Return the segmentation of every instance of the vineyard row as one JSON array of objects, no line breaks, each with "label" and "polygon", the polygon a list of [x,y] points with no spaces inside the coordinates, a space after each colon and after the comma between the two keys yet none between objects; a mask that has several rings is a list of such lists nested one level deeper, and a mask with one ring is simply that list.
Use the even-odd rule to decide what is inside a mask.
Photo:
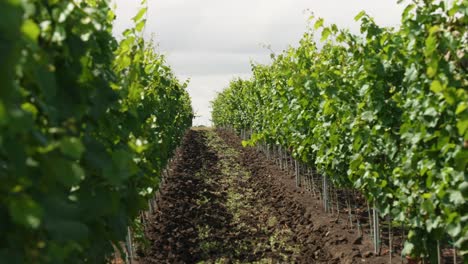
[{"label": "vineyard row", "polygon": [[[279,146],[298,161],[314,169],[338,188],[352,188],[365,195],[368,201],[384,216],[406,228],[406,240],[403,253],[414,258],[430,258],[432,263],[437,263],[437,247],[452,242],[462,256],[468,254],[468,178],[467,174],[468,148],[468,2],[459,0],[448,3],[444,1],[415,1],[404,8],[400,28],[386,28],[378,26],[371,17],[362,12],[355,17],[361,23],[361,34],[353,34],[334,25],[326,26],[323,19],[315,19],[296,47],[292,47],[279,54],[272,54],[273,62],[269,65],[252,64],[253,77],[247,80],[235,79],[212,103],[212,118],[215,126],[233,128],[239,132],[252,129],[253,135],[245,144],[261,144],[265,146]],[[318,34],[322,38],[318,44],[315,40]]]},{"label": "vineyard row", "polygon": [[148,207],[148,199],[153,196],[159,182],[160,174],[186,130],[191,124],[193,116],[190,99],[185,84],[177,80],[163,57],[155,52],[153,45],[142,37],[146,20],[146,8],[142,8],[133,19],[135,26],[123,32],[123,38],[119,41],[112,35],[112,24],[115,18],[110,0],[34,1],[0,0],[0,235],[0,263],[106,263],[116,249],[123,252],[120,242],[125,240],[128,228],[136,225],[135,219]]}]

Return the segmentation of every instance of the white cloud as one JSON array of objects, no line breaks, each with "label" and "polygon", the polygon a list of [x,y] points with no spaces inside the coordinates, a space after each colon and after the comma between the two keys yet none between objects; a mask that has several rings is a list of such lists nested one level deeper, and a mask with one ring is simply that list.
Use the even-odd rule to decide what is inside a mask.
[{"label": "white cloud", "polygon": [[248,78],[251,74],[243,73],[229,73],[227,74],[199,75],[195,75],[189,76],[185,75],[179,76],[181,80],[184,80],[190,78],[190,86],[188,87],[188,91],[191,95],[192,99],[192,102],[196,116],[197,116],[195,124],[196,125],[200,124],[209,125],[211,121],[211,113],[210,103],[215,97],[217,93],[222,91],[227,86],[229,81],[235,78]]},{"label": "white cloud", "polygon": [[[260,44],[270,44],[274,51],[278,52],[298,42],[306,27],[307,9],[313,12],[316,17],[323,17],[327,23],[334,23],[343,28],[348,28],[357,33],[360,26],[354,21],[354,16],[363,9],[374,17],[378,24],[386,26],[397,26],[403,6],[396,5],[396,0],[239,0],[235,1],[219,0],[148,0],[148,8],[146,35],[154,34],[159,51],[167,55],[168,62],[181,79],[191,77],[188,90],[191,95],[194,107],[201,116],[195,119],[195,124],[209,124],[210,114],[209,103],[219,91],[226,87],[234,75],[249,76],[251,59],[264,63],[269,61],[269,52]],[[125,29],[132,25],[131,18],[137,13],[139,1],[115,0],[117,6],[114,32],[117,36]]]},{"label": "white cloud", "polygon": [[168,63],[171,65],[177,65],[177,75],[200,76],[209,75],[216,76],[221,74],[246,73],[250,71],[251,65],[251,61],[260,62],[265,62],[265,54],[261,53],[250,53],[232,52],[224,51],[226,52],[192,51],[183,51],[179,52],[170,52],[166,53]]}]

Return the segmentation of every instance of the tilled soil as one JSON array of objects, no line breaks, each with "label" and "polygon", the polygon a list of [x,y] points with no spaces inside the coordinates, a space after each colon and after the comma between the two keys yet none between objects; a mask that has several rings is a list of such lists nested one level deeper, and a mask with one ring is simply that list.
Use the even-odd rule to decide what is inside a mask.
[{"label": "tilled soil", "polygon": [[[389,263],[389,256],[373,256],[370,242],[359,237],[344,224],[324,213],[317,202],[308,194],[295,187],[294,180],[269,161],[261,154],[250,148],[243,148],[238,137],[227,131],[201,130],[191,130],[187,134],[165,181],[165,185],[161,188],[158,206],[147,227],[147,236],[150,241],[150,246],[139,259],[140,263]],[[400,259],[394,258],[395,263],[401,263]]]}]

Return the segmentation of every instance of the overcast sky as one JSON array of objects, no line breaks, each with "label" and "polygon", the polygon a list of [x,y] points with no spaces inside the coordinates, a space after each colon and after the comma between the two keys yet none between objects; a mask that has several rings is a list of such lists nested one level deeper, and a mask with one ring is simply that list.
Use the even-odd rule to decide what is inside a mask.
[{"label": "overcast sky", "polygon": [[[158,46],[158,51],[166,55],[168,63],[181,80],[190,79],[188,90],[192,98],[192,104],[198,116],[193,125],[211,125],[210,116],[210,101],[214,99],[217,93],[227,86],[230,80],[236,77],[250,77],[250,61],[268,63],[270,51],[263,46],[270,45],[273,51],[277,53],[298,42],[306,27],[308,14],[305,10],[310,10],[315,16],[324,18],[327,23],[334,23],[343,28],[348,28],[357,33],[359,26],[354,20],[355,15],[362,10],[373,16],[378,24],[386,26],[398,26],[403,6],[396,4],[397,0],[230,0],[148,0],[148,19],[145,33],[149,38],[152,34]],[[114,33],[118,38],[122,31],[132,25],[131,18],[137,13],[140,0],[114,0],[117,6]]]}]

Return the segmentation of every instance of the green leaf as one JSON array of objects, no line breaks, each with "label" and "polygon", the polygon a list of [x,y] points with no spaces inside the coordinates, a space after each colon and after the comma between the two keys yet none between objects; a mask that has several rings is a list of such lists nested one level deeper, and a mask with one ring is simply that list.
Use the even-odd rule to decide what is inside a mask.
[{"label": "green leaf", "polygon": [[423,115],[432,117],[436,117],[437,115],[438,114],[436,109],[432,107],[430,107],[425,110]]},{"label": "green leaf", "polygon": [[21,108],[25,111],[28,112],[34,116],[35,117],[37,116],[38,112],[37,108],[32,104],[28,102],[21,104]]},{"label": "green leaf", "polygon": [[141,32],[145,26],[146,24],[146,19],[144,19],[142,20],[136,24],[135,29],[137,32]]},{"label": "green leaf", "polygon": [[422,206],[423,210],[427,213],[425,214],[433,214],[434,212],[434,208],[435,210],[433,202],[430,200],[424,200],[421,206]]},{"label": "green leaf", "polygon": [[65,159],[60,158],[56,158],[56,159],[48,161],[48,165],[44,169],[46,173],[50,167],[52,176],[53,176],[55,180],[63,184],[64,186],[69,187],[75,186],[85,178],[85,174],[84,170],[80,166],[80,165],[75,162],[69,161]]},{"label": "green leaf", "polygon": [[79,164],[73,163],[71,167],[72,171],[73,179],[75,179],[77,183],[85,179],[85,173],[83,169]]},{"label": "green leaf", "polygon": [[457,107],[456,110],[456,114],[458,115],[464,111],[468,108],[468,103],[466,102],[460,102]]},{"label": "green leaf", "polygon": [[429,66],[426,71],[426,73],[429,78],[433,78],[437,73],[437,68],[435,68],[431,66]]},{"label": "green leaf", "polygon": [[466,182],[461,183],[459,186],[459,190],[462,194],[465,199],[468,198],[468,182],[464,181]]},{"label": "green leaf", "polygon": [[147,8],[145,7],[146,8],[141,8],[137,14],[137,15],[132,18],[133,21],[136,22],[140,21],[140,20],[147,12]]},{"label": "green leaf", "polygon": [[243,147],[245,147],[249,146],[249,141],[244,140],[243,139],[241,143]]},{"label": "green leaf", "polygon": [[51,222],[47,224],[47,229],[52,235],[55,240],[61,241],[80,240],[84,240],[88,238],[89,234],[89,230],[87,226],[80,222],[71,220],[60,219],[56,219],[51,221]]},{"label": "green leaf", "polygon": [[450,201],[454,203],[456,205],[461,205],[465,203],[465,199],[463,197],[462,193],[460,191],[456,190],[452,190],[451,192],[450,190],[450,195],[449,197]]},{"label": "green leaf", "polygon": [[362,119],[369,122],[373,121],[375,117],[373,113],[370,111],[366,111],[361,114]]},{"label": "green leaf", "polygon": [[331,34],[331,30],[328,28],[324,28],[322,32],[321,42],[322,40],[322,42],[326,40],[329,36]]},{"label": "green leaf", "polygon": [[447,89],[443,92],[444,98],[449,105],[453,105],[455,104],[457,99],[457,94],[452,90],[454,89]]},{"label": "green leaf", "polygon": [[22,196],[19,198],[12,199],[9,203],[9,211],[12,218],[14,222],[28,228],[36,229],[40,226],[41,222],[42,214],[42,210],[40,206],[28,196]]},{"label": "green leaf", "polygon": [[405,77],[407,80],[408,81],[415,81],[418,77],[418,73],[417,69],[416,69],[414,64],[413,64],[408,68],[407,68],[405,73]]},{"label": "green leaf", "polygon": [[462,149],[456,154],[456,155],[454,158],[455,162],[455,166],[457,170],[461,171],[465,171],[466,167],[468,163],[468,150]]},{"label": "green leaf", "polygon": [[405,241],[404,246],[402,253],[403,256],[407,256],[411,255],[412,251],[413,253],[414,248],[414,244],[408,241]]},{"label": "green leaf", "polygon": [[430,88],[430,90],[436,93],[444,92],[445,88],[440,82],[441,81],[435,80],[431,83]]},{"label": "green leaf", "polygon": [[429,35],[426,40],[425,43],[426,46],[425,47],[424,53],[426,57],[431,57],[432,55],[435,51],[437,47],[437,40],[436,36],[432,35]]},{"label": "green leaf", "polygon": [[351,162],[350,165],[350,169],[352,170],[356,170],[359,166],[360,165],[362,164],[363,160],[361,155],[356,156]]},{"label": "green leaf", "polygon": [[2,101],[0,99],[0,125],[3,125],[7,123],[7,115],[6,110]]},{"label": "green leaf", "polygon": [[122,150],[118,150],[112,153],[112,164],[108,164],[111,166],[107,166],[104,171],[104,176],[108,179],[111,184],[116,185],[120,185],[131,176],[135,174],[138,170],[133,160],[132,154],[126,151]]},{"label": "green leaf", "polygon": [[366,15],[366,12],[363,10],[357,14],[354,18],[355,21],[357,21],[361,19],[362,17]]},{"label": "green leaf", "polygon": [[458,131],[461,136],[464,136],[468,131],[468,119],[466,116],[457,121],[457,125]]},{"label": "green leaf", "polygon": [[24,21],[22,26],[21,29],[22,33],[29,39],[35,42],[37,42],[38,38],[40,34],[40,30],[39,26],[32,20],[30,19]]},{"label": "green leaf", "polygon": [[409,5],[404,9],[402,17],[405,18],[407,18],[411,11],[412,10],[416,7],[415,6],[414,4],[411,4]]},{"label": "green leaf", "polygon": [[437,25],[432,26],[429,30],[429,34],[432,35],[440,30],[440,27]]},{"label": "green leaf", "polygon": [[460,224],[458,223],[453,223],[447,226],[447,232],[450,236],[455,237],[459,235],[461,233],[462,229]]},{"label": "green leaf", "polygon": [[323,18],[319,18],[321,19],[318,19],[314,25],[314,29],[316,29],[316,30],[321,27],[322,27],[324,23],[324,19]]},{"label": "green leaf", "polygon": [[85,149],[83,145],[80,140],[80,139],[73,137],[66,137],[68,138],[63,138],[60,142],[60,149],[62,153],[76,160],[80,159]]}]

